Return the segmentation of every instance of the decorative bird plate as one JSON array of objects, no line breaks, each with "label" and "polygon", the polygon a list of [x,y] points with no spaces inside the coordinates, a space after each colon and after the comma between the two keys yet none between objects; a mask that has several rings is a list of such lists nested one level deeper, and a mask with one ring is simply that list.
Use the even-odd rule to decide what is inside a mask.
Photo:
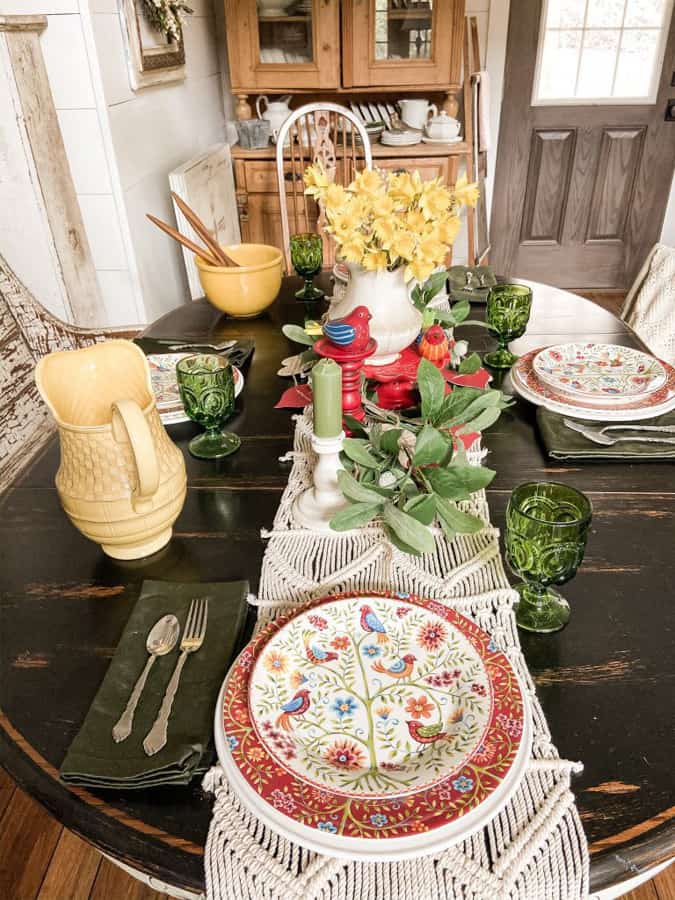
[{"label": "decorative bird plate", "polygon": [[[195,353],[168,353],[148,355],[147,359],[150,370],[151,382],[161,420],[165,425],[189,421],[189,417],[185,413],[180,396],[176,375],[176,365],[182,359]],[[239,396],[244,387],[244,376],[237,367],[233,365],[235,397]]]},{"label": "decorative bird plate", "polygon": [[667,375],[664,385],[644,396],[620,398],[610,404],[586,397],[575,398],[552,387],[541,380],[535,370],[534,361],[542,349],[529,352],[520,357],[511,370],[511,378],[515,390],[525,399],[559,414],[584,420],[613,422],[636,421],[661,415],[675,408],[675,368],[664,362],[659,362]]},{"label": "decorative bird plate", "polygon": [[553,388],[574,398],[613,403],[617,401],[643,399],[666,384],[667,373],[662,363],[654,357],[633,348],[610,344],[587,342],[562,344],[546,348],[538,353],[533,360],[534,371],[539,379]]},{"label": "decorative bird plate", "polygon": [[327,596],[310,607],[269,625],[242,653],[227,678],[216,713],[216,742],[222,765],[236,790],[260,818],[302,845],[320,852],[362,859],[392,859],[429,853],[454,843],[481,826],[500,809],[520,781],[529,755],[530,725],[518,679],[508,659],[478,625],[440,603],[403,594],[347,595]]}]

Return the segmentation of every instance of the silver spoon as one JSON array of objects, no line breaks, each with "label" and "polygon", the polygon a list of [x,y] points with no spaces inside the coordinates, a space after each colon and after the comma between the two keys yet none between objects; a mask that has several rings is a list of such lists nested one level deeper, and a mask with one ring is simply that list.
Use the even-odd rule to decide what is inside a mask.
[{"label": "silver spoon", "polygon": [[129,736],[132,730],[134,714],[151,668],[157,656],[161,656],[170,652],[176,645],[180,630],[178,619],[173,615],[166,615],[157,621],[148,634],[146,641],[146,648],[149,655],[145,666],[134,686],[124,711],[112,730],[112,735],[115,742],[121,742]]}]

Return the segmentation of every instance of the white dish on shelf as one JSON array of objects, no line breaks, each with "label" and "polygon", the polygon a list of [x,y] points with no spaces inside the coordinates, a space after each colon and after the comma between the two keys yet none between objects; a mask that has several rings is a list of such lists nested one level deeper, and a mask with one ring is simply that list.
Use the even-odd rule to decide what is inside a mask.
[{"label": "white dish on shelf", "polygon": [[458,136],[451,138],[447,139],[443,139],[433,138],[423,135],[420,140],[425,143],[439,145],[448,145],[458,143],[462,141],[462,137],[458,135]]}]

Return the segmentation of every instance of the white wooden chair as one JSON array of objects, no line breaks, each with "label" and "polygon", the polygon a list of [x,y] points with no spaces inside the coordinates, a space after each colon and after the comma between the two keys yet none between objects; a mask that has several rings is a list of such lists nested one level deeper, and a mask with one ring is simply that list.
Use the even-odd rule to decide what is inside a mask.
[{"label": "white wooden chair", "polygon": [[52,418],[38,392],[34,379],[35,364],[43,356],[55,350],[76,349],[112,337],[131,337],[135,333],[127,329],[96,330],[80,328],[61,321],[46,310],[31,294],[0,254],[0,340],[2,347],[0,361],[0,493],[5,490],[46,443],[55,427]]},{"label": "white wooden chair", "polygon": [[290,234],[316,230],[321,231],[321,213],[312,199],[304,194],[303,174],[308,164],[321,161],[332,179],[346,185],[351,181],[357,168],[372,168],[372,154],[368,134],[361,120],[348,109],[338,104],[324,102],[307,104],[294,111],[282,125],[277,136],[276,163],[280,205],[283,248],[287,272],[292,274],[289,245]]},{"label": "white wooden chair", "polygon": [[675,364],[675,249],[657,243],[652,249],[627,296],[621,314],[622,318],[638,335],[655,355],[671,364]]}]

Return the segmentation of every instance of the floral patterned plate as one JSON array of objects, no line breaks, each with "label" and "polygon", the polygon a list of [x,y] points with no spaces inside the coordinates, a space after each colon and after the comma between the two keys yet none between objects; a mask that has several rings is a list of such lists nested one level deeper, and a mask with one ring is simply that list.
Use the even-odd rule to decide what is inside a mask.
[{"label": "floral patterned plate", "polygon": [[[180,397],[176,376],[176,365],[181,359],[194,354],[188,353],[149,354],[147,360],[149,365],[152,385],[161,419],[164,424],[173,424],[189,421],[189,417],[185,414]],[[235,398],[243,391],[244,378],[241,372],[237,367],[233,366],[235,382]]]},{"label": "floral patterned plate", "polygon": [[644,397],[630,398],[623,398],[609,405],[589,399],[576,399],[556,390],[539,379],[534,369],[534,360],[541,350],[535,350],[520,357],[511,370],[511,378],[515,390],[525,399],[559,414],[589,421],[616,422],[624,421],[629,422],[650,418],[663,414],[675,408],[675,368],[661,361],[667,376],[663,386]]},{"label": "floral patterned plate", "polygon": [[543,349],[533,359],[533,369],[540,380],[555,389],[576,399],[613,403],[617,401],[643,399],[666,384],[667,373],[663,364],[655,358],[636,349],[612,344],[587,342],[561,344]]},{"label": "floral patterned plate", "polygon": [[495,815],[519,783],[529,754],[530,726],[519,681],[508,659],[477,625],[439,602],[424,600],[403,593],[328,596],[304,610],[271,623],[242,653],[227,677],[216,713],[216,743],[222,764],[235,789],[261,819],[301,844],[319,852],[364,859],[399,858],[433,852],[465,837]]}]

